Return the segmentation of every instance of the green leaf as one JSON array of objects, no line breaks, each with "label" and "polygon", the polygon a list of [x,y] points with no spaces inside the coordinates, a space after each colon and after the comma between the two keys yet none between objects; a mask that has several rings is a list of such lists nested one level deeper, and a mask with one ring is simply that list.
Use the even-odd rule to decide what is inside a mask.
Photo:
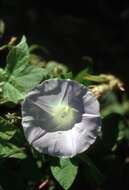
[{"label": "green leaf", "polygon": [[1,68],[0,69],[0,82],[2,82],[6,80],[8,76],[5,70]]},{"label": "green leaf", "polygon": [[5,80],[6,81],[8,76],[5,70],[1,68],[0,69],[0,98],[1,100],[1,96],[4,84],[5,84]]},{"label": "green leaf", "polygon": [[26,158],[26,154],[24,153],[23,149],[18,147],[15,145],[11,143],[0,139],[0,158],[15,158],[22,159]]},{"label": "green leaf", "polygon": [[67,74],[68,68],[66,66],[60,63],[53,61],[49,61],[46,66],[46,71],[49,73],[47,74],[53,77],[57,77],[63,74],[63,76],[66,72]]},{"label": "green leaf", "polygon": [[11,74],[12,73],[16,76],[17,74],[18,76],[19,72],[23,71],[28,63],[29,59],[29,50],[28,45],[27,45],[25,36],[23,36],[20,42],[20,43],[15,46],[12,47],[9,52],[7,56],[7,62],[6,71]]},{"label": "green leaf", "polygon": [[71,161],[70,159],[60,159],[60,163],[57,167],[57,165],[55,166],[51,166],[51,170],[53,175],[60,185],[66,190],[70,188],[70,187],[73,183],[76,177],[78,170],[78,166],[74,165]]},{"label": "green leaf", "polygon": [[4,130],[6,130],[2,128],[2,132],[1,130],[1,126],[0,129],[0,138],[7,140],[9,140],[13,137],[16,132],[16,130],[7,130],[5,133]]},{"label": "green leaf", "polygon": [[29,50],[28,46],[26,42],[26,37],[25,39],[24,35],[21,41],[18,45],[12,47],[7,57],[7,65],[5,69],[5,70],[8,75],[8,79],[5,83],[3,87],[3,97],[7,100],[5,101],[10,101],[16,103],[24,98],[27,92],[31,90],[34,87],[43,79],[44,73],[44,69],[37,67],[29,63]]},{"label": "green leaf", "polygon": [[24,153],[23,149],[18,147],[8,141],[12,139],[12,138],[16,132],[16,130],[13,125],[10,124],[7,120],[0,116],[0,158],[9,158],[9,157],[22,159],[26,158],[26,154]]},{"label": "green leaf", "polygon": [[90,81],[85,79],[86,76],[90,74],[87,74],[90,72],[90,68],[86,68],[88,69],[81,70],[75,77],[74,80],[75,80],[85,85],[90,85]]},{"label": "green leaf", "polygon": [[81,82],[86,75],[87,75],[88,71],[88,69],[83,69],[85,70],[82,70],[76,75],[75,80],[79,82]]},{"label": "green leaf", "polygon": [[12,127],[8,122],[7,120],[0,116],[0,139],[9,140],[13,137],[16,132],[16,130],[13,125]]},{"label": "green leaf", "polygon": [[71,72],[67,72],[69,73],[64,73],[61,77],[61,78],[68,79],[73,79],[73,73]]}]

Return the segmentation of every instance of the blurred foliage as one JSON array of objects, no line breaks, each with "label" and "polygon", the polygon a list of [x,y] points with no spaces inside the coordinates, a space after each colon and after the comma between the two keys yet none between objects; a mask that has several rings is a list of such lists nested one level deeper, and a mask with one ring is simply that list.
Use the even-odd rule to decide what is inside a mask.
[{"label": "blurred foliage", "polygon": [[[98,190],[129,189],[129,126],[128,71],[127,67],[129,56],[128,46],[129,42],[129,27],[128,23],[129,17],[129,4],[127,1],[117,2],[106,1],[88,2],[80,14],[76,11],[66,10],[62,13],[55,8],[42,8],[41,2],[31,1],[32,2],[2,0],[0,4],[0,100],[0,190],[53,190],[69,189],[73,190],[80,189]],[[56,77],[57,78],[70,78],[84,84],[89,87],[94,94],[98,97],[101,106],[102,122],[102,133],[93,146],[85,153],[76,158],[65,160],[60,160],[56,158],[52,158],[46,155],[42,155],[29,146],[24,137],[21,125],[21,117],[20,104],[27,92],[43,80]],[[32,44],[29,46],[24,35],[21,40],[11,36],[20,36],[24,33],[27,37],[28,41]]]},{"label": "blurred foliage", "polygon": [[5,31],[5,25],[3,21],[4,20],[0,20],[0,37],[2,37]]}]

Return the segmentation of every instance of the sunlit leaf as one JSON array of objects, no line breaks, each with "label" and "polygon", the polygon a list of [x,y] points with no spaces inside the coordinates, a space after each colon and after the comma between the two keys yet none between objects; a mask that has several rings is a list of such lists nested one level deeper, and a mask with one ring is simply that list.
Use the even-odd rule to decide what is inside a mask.
[{"label": "sunlit leaf", "polygon": [[0,139],[9,140],[13,137],[16,132],[16,130],[13,125],[12,127],[9,122],[7,120],[0,116]]},{"label": "sunlit leaf", "polygon": [[26,154],[24,153],[23,149],[18,147],[15,145],[11,143],[0,139],[0,158],[15,158],[22,159],[26,158]]},{"label": "sunlit leaf", "polygon": [[60,162],[58,166],[51,166],[51,170],[53,175],[60,185],[66,190],[70,188],[70,187],[73,183],[76,177],[78,170],[78,166],[74,165],[70,160],[71,159],[60,159]]},{"label": "sunlit leaf", "polygon": [[5,70],[1,68],[0,69],[0,82],[2,82],[6,80],[8,76]]},{"label": "sunlit leaf", "polygon": [[44,75],[44,71],[43,69],[30,64],[29,61],[29,50],[28,46],[26,42],[26,37],[25,39],[24,35],[20,43],[17,45],[11,48],[7,57],[7,66],[5,69],[8,75],[8,79],[5,83],[3,89],[3,97],[8,101],[10,101],[16,103],[21,100],[25,98],[24,97],[29,90],[30,90],[41,81]]}]

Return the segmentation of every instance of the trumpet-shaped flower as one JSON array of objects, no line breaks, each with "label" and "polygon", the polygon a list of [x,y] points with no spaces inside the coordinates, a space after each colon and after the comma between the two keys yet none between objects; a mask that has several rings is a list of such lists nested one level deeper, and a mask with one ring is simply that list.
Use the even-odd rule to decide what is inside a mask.
[{"label": "trumpet-shaped flower", "polygon": [[99,130],[101,125],[101,121],[99,107],[99,103],[89,90],[83,85],[71,80],[54,79],[50,79],[45,81],[41,84],[28,93],[22,105],[22,123],[26,139],[37,150],[42,153],[65,158],[72,157],[87,150],[95,141]]}]

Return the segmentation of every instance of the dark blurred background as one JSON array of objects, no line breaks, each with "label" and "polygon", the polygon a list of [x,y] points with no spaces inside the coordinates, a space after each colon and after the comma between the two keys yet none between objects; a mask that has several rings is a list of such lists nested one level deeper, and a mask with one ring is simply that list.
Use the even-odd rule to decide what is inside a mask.
[{"label": "dark blurred background", "polygon": [[128,85],[128,75],[129,53],[129,1],[127,0],[118,1],[104,0],[97,0],[85,1],[85,5],[80,2],[71,5],[62,2],[56,6],[55,3],[50,2],[47,6],[44,1],[40,0],[36,1],[30,0],[0,0],[0,17],[5,22],[6,28],[4,36],[0,41],[2,43],[8,40],[12,36],[16,36],[20,37],[24,33],[27,37],[29,44],[36,43],[44,46],[49,52],[42,52],[42,56],[48,59],[52,59],[63,63],[69,66],[75,73],[86,67],[86,63],[91,64],[95,73],[111,73],[120,77]]},{"label": "dark blurred background", "polygon": [[[47,60],[54,60],[66,64],[75,74],[88,65],[92,67],[94,74],[107,73],[111,73],[117,76],[124,81],[126,92],[129,92],[129,76],[129,71],[128,67],[129,63],[129,1],[127,0],[116,1],[106,0],[94,0],[86,1],[83,5],[82,2],[75,3],[70,6],[70,1],[68,4],[61,2],[56,7],[55,2],[50,2],[47,6],[45,1],[41,0],[0,0],[0,18],[5,22],[5,32],[3,38],[0,37],[0,46],[3,44],[8,42],[12,36],[17,36],[19,40],[23,34],[25,34],[29,44],[39,44],[43,46],[45,50],[38,53]],[[97,164],[99,159],[103,169],[107,171],[108,179],[106,182],[106,189],[120,189],[129,190],[129,132],[127,133],[125,127],[124,130],[128,137],[128,141],[123,140],[115,153],[116,158],[109,164],[102,158],[109,153],[105,147],[99,150]],[[113,117],[111,112],[111,118],[108,118],[104,124],[107,127],[118,126],[119,119],[121,119],[119,115]],[[4,65],[5,57],[6,59],[5,52],[0,51],[0,64]],[[111,134],[106,131],[108,143],[113,140],[113,144],[116,139]],[[124,113],[124,124],[127,123],[127,118],[128,113]],[[11,173],[8,174],[10,181],[15,179]],[[21,180],[18,174],[16,169],[16,175]],[[116,135],[116,132],[112,133]],[[113,146],[109,144],[108,146]]]}]

